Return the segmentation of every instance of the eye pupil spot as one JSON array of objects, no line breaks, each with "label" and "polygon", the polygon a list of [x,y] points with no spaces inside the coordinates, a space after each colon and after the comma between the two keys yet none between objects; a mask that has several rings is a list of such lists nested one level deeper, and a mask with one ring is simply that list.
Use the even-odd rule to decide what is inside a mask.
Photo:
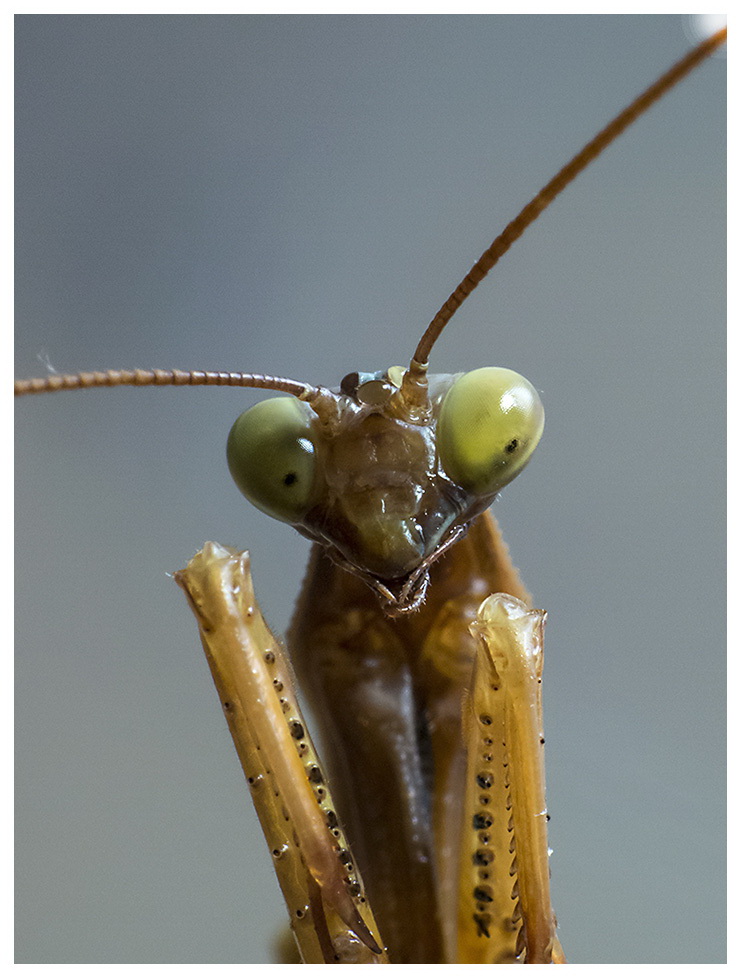
[{"label": "eye pupil spot", "polygon": [[438,418],[436,438],[440,462],[447,475],[466,492],[481,496],[492,496],[515,478],[528,462],[542,434],[544,423],[543,406],[537,391],[523,376],[505,368],[483,367],[454,378],[442,401]]},{"label": "eye pupil spot", "polygon": [[302,521],[309,509],[317,490],[317,464],[314,427],[315,411],[294,397],[276,397],[258,403],[242,413],[234,423],[227,439],[227,460],[231,474],[238,488],[250,503],[274,518],[295,525]]}]

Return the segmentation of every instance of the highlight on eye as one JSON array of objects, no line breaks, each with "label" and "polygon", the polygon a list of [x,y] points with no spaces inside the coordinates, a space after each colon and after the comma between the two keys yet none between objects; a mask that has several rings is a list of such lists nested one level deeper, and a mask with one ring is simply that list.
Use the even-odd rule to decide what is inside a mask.
[{"label": "highlight on eye", "polygon": [[241,414],[232,427],[227,442],[227,460],[232,477],[243,495],[256,507],[274,518],[287,523],[296,523],[303,518],[312,501],[316,466],[315,447],[312,425],[313,412],[308,406],[292,397],[278,397],[261,402]]},{"label": "highlight on eye", "polygon": [[437,432],[437,441],[440,460],[449,477],[467,491],[481,495],[494,494],[513,479],[526,465],[539,441],[544,427],[544,412],[541,400],[535,388],[523,376],[507,368],[485,367],[466,373],[455,382],[446,395],[442,405]]}]

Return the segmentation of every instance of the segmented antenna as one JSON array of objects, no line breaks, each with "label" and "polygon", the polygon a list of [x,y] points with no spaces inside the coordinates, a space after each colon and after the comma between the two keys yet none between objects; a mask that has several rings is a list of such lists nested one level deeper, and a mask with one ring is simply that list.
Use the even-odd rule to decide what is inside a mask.
[{"label": "segmented antenna", "polygon": [[16,396],[60,391],[104,387],[127,386],[222,386],[260,388],[283,391],[308,402],[322,396],[323,389],[289,379],[257,374],[217,372],[210,371],[152,370],[136,369],[132,370],[112,370],[65,375],[52,375],[47,377],[15,381],[14,392]]},{"label": "segmented antenna", "polygon": [[426,365],[432,348],[445,326],[460,306],[502,256],[566,186],[630,125],[653,104],[726,41],[728,28],[723,28],[694,48],[640,95],[591,140],[523,209],[494,241],[448,298],[428,326],[417,347],[412,360],[412,371],[418,374]]},{"label": "segmented antenna", "polygon": [[[419,343],[395,399],[396,409],[400,415],[418,423],[427,419],[430,409],[427,393],[426,370],[430,352],[445,326],[460,306],[502,256],[566,186],[630,125],[655,102],[726,41],[728,30],[724,28],[699,44],[640,95],[585,146],[524,208],[494,241],[448,298],[428,326]],[[288,379],[255,374],[169,370],[130,370],[93,372],[16,381],[14,387],[15,396],[57,391],[126,385],[141,386],[191,386],[200,385],[250,387],[284,391],[310,403],[314,407],[325,405],[330,417],[333,410],[334,397],[326,390]]]}]

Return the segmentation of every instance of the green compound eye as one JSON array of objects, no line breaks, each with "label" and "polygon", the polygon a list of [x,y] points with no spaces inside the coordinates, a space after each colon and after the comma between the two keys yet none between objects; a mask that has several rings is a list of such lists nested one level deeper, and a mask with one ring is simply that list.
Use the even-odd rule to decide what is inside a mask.
[{"label": "green compound eye", "polygon": [[475,370],[464,375],[455,382],[444,398],[437,428],[438,451],[443,466],[450,478],[472,494],[487,495],[495,493],[514,478],[529,460],[542,434],[544,423],[544,411],[538,392],[524,377],[509,369],[488,367]]},{"label": "green compound eye", "polygon": [[316,467],[316,460],[311,409],[293,397],[280,397],[261,402],[240,415],[231,429],[227,443],[227,460],[232,477],[243,495],[256,507],[274,518],[287,523],[295,523],[301,520],[310,506]]}]

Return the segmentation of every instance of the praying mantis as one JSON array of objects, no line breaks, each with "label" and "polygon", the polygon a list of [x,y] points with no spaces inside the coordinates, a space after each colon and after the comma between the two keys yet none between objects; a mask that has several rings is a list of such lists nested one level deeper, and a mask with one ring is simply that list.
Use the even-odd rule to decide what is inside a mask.
[{"label": "praying mantis", "polygon": [[[652,851],[665,838],[677,845],[692,821],[686,795],[676,786],[698,762],[689,749],[699,731],[665,706],[649,717],[642,696],[655,703],[660,687],[677,712],[691,689],[695,714],[711,727],[709,702],[717,685],[718,660],[703,658],[701,679],[669,676],[684,637],[685,660],[693,663],[698,653],[698,635],[689,635],[686,611],[688,587],[679,580],[679,554],[692,553],[691,585],[710,601],[710,580],[702,571],[715,530],[707,510],[708,475],[719,453],[707,451],[708,381],[717,375],[719,338],[711,275],[718,273],[709,257],[713,229],[712,168],[719,140],[717,121],[711,124],[718,95],[707,94],[719,80],[711,65],[676,92],[574,187],[571,200],[577,212],[567,238],[556,239],[555,221],[567,221],[568,200],[559,202],[541,224],[533,228],[497,271],[496,285],[488,283],[470,301],[476,312],[465,308],[436,349],[436,357],[453,359],[452,370],[500,361],[532,377],[545,397],[550,428],[561,426],[560,449],[548,453],[547,438],[529,472],[505,493],[497,511],[511,549],[536,597],[552,614],[547,641],[547,687],[564,702],[565,722],[576,724],[579,735],[559,726],[557,706],[547,703],[550,836],[555,849],[554,899],[574,960],[662,959],[676,953],[678,961],[710,952],[682,950],[680,930],[662,910],[659,937],[644,921],[658,901],[656,887],[667,897],[676,867]],[[270,537],[261,544],[259,520],[235,508],[241,503],[230,485],[222,480],[233,502],[222,502],[209,469],[221,463],[223,435],[243,405],[243,392],[151,392],[102,394],[92,409],[85,397],[25,405],[19,444],[29,446],[20,454],[20,467],[33,466],[19,501],[28,503],[34,515],[24,518],[22,511],[19,580],[32,602],[26,617],[36,627],[38,619],[48,613],[53,648],[32,633],[26,641],[43,659],[37,675],[19,648],[19,738],[35,754],[36,770],[19,763],[19,802],[32,812],[20,822],[22,913],[33,900],[36,915],[24,918],[35,934],[33,948],[26,937],[26,960],[264,959],[265,951],[245,949],[256,913],[266,904],[270,869],[259,840],[248,850],[239,780],[187,621],[176,635],[181,596],[162,578],[162,569],[182,565],[182,555],[194,548],[193,521],[200,519],[197,538],[226,539],[250,547],[258,578],[258,595],[270,618],[286,624],[289,599],[282,579],[295,570],[291,588],[297,590],[305,558],[286,530],[269,526]],[[400,138],[385,145],[368,167],[362,214],[339,215],[318,230],[315,222],[328,220],[317,202],[318,189],[328,190],[326,212],[333,215],[344,198],[336,181],[360,175],[352,152],[357,142],[343,143],[333,152],[346,168],[338,175],[333,160],[326,161],[326,133],[336,124],[332,111],[316,120],[318,97],[305,89],[275,148],[282,166],[280,206],[291,215],[274,238],[253,243],[265,251],[262,275],[247,261],[243,244],[238,268],[219,264],[218,281],[240,281],[240,308],[230,316],[245,326],[226,342],[233,344],[215,359],[334,384],[347,370],[401,362],[417,339],[416,329],[455,283],[451,257],[464,248],[466,269],[475,256],[477,241],[487,242],[517,208],[614,111],[682,51],[685,39],[675,36],[671,52],[660,56],[667,25],[677,31],[678,20],[596,19],[601,29],[578,18],[507,22],[496,19],[423,19],[402,39],[389,22],[387,41],[408,43],[402,62],[409,71],[407,113],[368,117],[367,91],[351,102],[355,120],[364,114],[369,142],[376,125],[389,137],[398,128]],[[453,126],[442,124],[443,90],[433,99],[424,85],[431,82],[417,58],[424,53],[439,69],[434,42],[444,50],[455,48],[452,38],[476,44],[481,72],[488,72],[492,92],[509,83],[514,60],[506,53],[516,36],[523,46],[537,38],[546,50],[563,32],[580,39],[579,57],[590,58],[591,73],[583,60],[573,73],[569,97],[555,94],[552,76],[563,70],[563,55],[554,56],[546,84],[549,100],[539,125],[531,120],[518,158],[509,144],[516,137],[497,137],[505,128],[486,113],[498,111],[483,95],[468,124],[461,122],[467,137],[456,140],[451,157],[442,152]],[[167,309],[166,347],[148,336],[147,356],[117,347],[128,337],[122,327],[83,356],[57,339],[49,352],[53,361],[62,348],[66,363],[56,365],[63,371],[82,362],[171,362],[176,342],[178,359],[208,366],[223,342],[219,329],[211,327],[193,345],[183,334],[168,334],[183,306]],[[94,241],[90,253],[102,249],[100,260],[110,276],[122,241],[141,240],[142,211],[121,206],[120,198],[132,202],[140,183],[128,184],[128,197],[123,196],[127,161],[116,154],[117,192],[104,200],[117,233]],[[605,70],[604,49],[613,55],[633,30],[633,43],[641,47],[630,55],[641,62],[627,73],[609,106],[594,107],[594,122],[588,122],[573,103],[597,92],[602,103],[607,83],[600,74]],[[604,864],[612,848],[618,849],[630,902],[620,889],[610,889],[613,911],[643,921],[642,927],[620,926],[617,937],[588,916],[596,913],[594,893],[613,883]],[[287,58],[292,45],[306,51],[323,40],[331,46],[318,21],[278,21],[253,30],[275,30],[270,50]],[[703,537],[687,523],[675,530],[676,517],[667,519],[668,484],[672,494],[691,493],[695,466],[688,471],[686,441],[702,453],[702,503],[691,514]],[[337,90],[331,86],[335,73],[345,79],[346,57],[357,70],[357,58],[350,57],[371,43],[367,32],[383,31],[384,19],[364,23],[358,36],[344,22],[337,22],[347,47],[317,77],[317,93]],[[233,226],[232,198],[206,188],[190,215],[204,240]],[[184,166],[180,184],[171,172],[159,173],[148,208],[173,206],[191,199],[191,172]],[[338,265],[327,261],[325,289],[337,304],[329,314],[308,280],[326,236],[342,241]],[[405,168],[398,153],[415,142],[405,126],[426,105],[427,140],[420,136],[413,178],[396,190],[389,175]],[[151,18],[126,28],[129,46],[135,40],[172,44],[178,54],[195,28],[183,26],[179,35],[171,26],[156,27],[152,41]],[[257,136],[241,153],[231,153],[228,176],[240,187],[260,171]],[[302,297],[303,314],[294,316],[291,348],[263,306],[286,317],[284,294],[296,289]],[[642,826],[643,834],[631,823],[632,811],[645,807],[646,798],[663,811],[668,803],[672,813],[650,844],[645,833],[652,831],[649,818]],[[169,266],[169,289],[190,296],[204,271],[182,271],[192,253],[179,251],[180,261]],[[278,219],[257,191],[243,217],[251,239]],[[658,418],[659,405],[648,399],[659,384],[680,416],[681,440],[668,436]],[[143,592],[154,592],[155,617],[166,621],[161,637],[154,634],[155,622],[144,615],[142,593],[130,601],[119,592],[122,578],[135,577]],[[448,181],[454,180],[463,155],[474,153],[477,194],[471,203]],[[28,42],[48,54],[42,45],[75,45],[74,29],[58,21],[48,37],[27,26]],[[98,281],[87,322],[110,321],[115,291]],[[309,199],[307,251],[301,259],[291,260],[297,254],[296,201]],[[316,320],[331,316],[332,347],[313,362]],[[317,126],[322,139],[303,158],[290,153],[290,139]],[[70,277],[80,259],[57,231],[54,257]],[[57,303],[61,294],[69,302],[62,320],[73,322],[72,311],[82,299],[70,293],[69,277],[47,288]],[[207,833],[186,845],[192,805],[205,805]],[[680,263],[680,228],[693,246],[686,250],[694,275],[699,262],[703,275],[697,287],[689,288],[690,274]],[[158,515],[151,500],[156,468],[165,465],[164,516]],[[168,243],[160,236],[147,252],[137,280],[140,295],[153,272],[144,268]],[[92,488],[94,502],[75,499],[73,512],[57,510],[62,485],[76,498],[83,488]],[[501,111],[534,113],[538,101],[519,92]],[[245,894],[246,878],[255,876],[262,856],[266,877],[257,900]],[[703,787],[703,813],[719,779],[705,766],[698,776]],[[380,196],[392,210],[418,204],[377,229]],[[200,928],[183,922],[184,891],[192,891],[195,916],[205,922]],[[105,788],[99,768],[83,788],[82,768],[110,763],[112,779]],[[211,457],[201,457],[200,430],[214,431],[218,445]],[[663,163],[639,163],[641,140],[651,140]],[[397,308],[399,291],[413,278],[417,305]],[[225,300],[218,285],[198,314],[188,313],[194,321]],[[260,566],[260,554],[281,551],[273,578]],[[253,123],[268,130],[275,113],[256,104]],[[118,400],[120,421],[102,421],[103,401]],[[376,229],[385,243],[366,255],[356,251]],[[566,845],[570,856],[584,854],[572,879],[561,855]],[[75,742],[65,748],[62,738],[61,717],[70,717]],[[647,892],[638,881],[647,858],[656,861]],[[635,296],[646,264],[650,262],[650,283],[643,288],[643,312]],[[151,882],[144,882],[133,858],[142,853],[144,864],[153,864]],[[67,194],[84,195],[92,178],[79,175]],[[58,150],[64,126],[46,135],[49,155]],[[388,236],[398,224],[406,226],[404,240],[396,252]],[[620,317],[614,308],[620,279],[629,297]],[[191,502],[205,476],[211,490],[202,506]],[[216,898],[240,912],[226,921],[214,908]],[[506,153],[509,176],[494,174],[498,161],[488,155]],[[569,139],[565,129],[572,116],[580,118],[581,136]],[[70,202],[57,199],[58,215],[52,215],[61,229]],[[429,239],[446,238],[430,268]],[[389,113],[398,98],[396,77],[382,110]],[[542,496],[535,489],[538,470],[550,466]],[[394,303],[373,307],[371,293],[395,296]],[[130,944],[111,927],[114,919],[135,935]],[[450,107],[455,119],[478,82]],[[486,141],[487,166],[468,146]],[[76,870],[72,856],[83,840],[89,847]],[[598,206],[614,200],[614,217],[597,216]],[[564,771],[560,757],[571,746],[577,759]],[[537,156],[539,177],[528,178],[522,170]],[[592,188],[594,211],[574,199]],[[49,343],[19,332],[34,352]],[[42,483],[51,495],[42,503],[30,490]],[[653,952],[634,944],[652,930]],[[20,315],[32,308],[20,281]],[[153,540],[154,526],[167,526],[166,543]],[[590,383],[584,360],[591,353],[597,374]],[[538,314],[529,305],[540,292],[547,308]],[[279,77],[290,78],[288,61],[271,68]],[[553,164],[542,161],[544,126]],[[564,778],[576,797],[573,810],[560,783]],[[625,179],[625,188],[605,190],[603,181]],[[77,628],[87,632],[93,649],[84,651]],[[490,203],[505,191],[519,204]],[[470,70],[470,46],[455,64]],[[127,617],[137,626],[131,638],[122,637]],[[131,103],[141,112],[143,89],[137,87]],[[571,657],[570,671],[559,672],[558,657]],[[164,787],[182,788],[174,801],[165,799]],[[112,607],[113,625],[104,624],[102,605]],[[30,523],[40,542],[23,544]],[[165,235],[161,217],[144,226]],[[584,754],[584,741],[597,740],[596,754]],[[664,577],[651,576],[649,560],[654,557]],[[573,825],[578,842],[566,843],[563,833]],[[701,161],[690,171],[690,149],[701,153]],[[149,725],[154,716],[164,723],[159,737]],[[671,473],[662,478],[653,466],[667,462]],[[608,815],[619,793],[622,816]],[[205,420],[201,412],[219,410],[220,421]],[[208,761],[198,764],[193,754],[202,745]],[[554,121],[557,100],[569,119]],[[688,433],[698,413],[702,422],[695,437]],[[86,439],[81,424],[93,423],[95,434]],[[264,337],[281,355],[260,350]],[[112,735],[112,747],[101,750],[101,736]],[[673,623],[668,603],[673,595],[678,603]],[[182,131],[200,120],[179,118]],[[146,761],[141,774],[131,767],[139,757]],[[179,456],[185,463],[178,474],[170,467]],[[692,847],[682,848],[683,858],[691,866]],[[671,218],[677,226],[664,236],[661,230]],[[628,743],[611,753],[619,733]],[[431,211],[430,224],[420,227],[421,214]],[[592,864],[591,885],[584,885],[587,864]],[[197,403],[199,417],[181,416]],[[622,271],[627,252],[632,252],[630,271]],[[688,327],[679,330],[680,313],[688,315]],[[71,835],[73,822],[80,822],[78,842]],[[219,41],[235,40],[215,26]],[[303,84],[284,82],[295,96]],[[361,63],[371,72],[378,54]],[[206,65],[218,77],[224,63]],[[57,838],[49,839],[49,809]],[[632,949],[625,951],[626,928],[631,932]],[[100,175],[108,168],[98,163],[89,173]],[[591,836],[587,815],[600,824]],[[192,869],[195,851],[205,868]],[[630,468],[630,477],[622,489],[618,480]],[[139,520],[141,538],[132,537],[135,520]],[[59,105],[64,105],[64,86],[57,87]],[[135,322],[152,322],[140,309]],[[640,539],[652,529],[657,537],[651,542]],[[571,624],[559,626],[558,618],[570,615]],[[225,793],[234,790],[231,814]],[[108,106],[104,118],[121,118]],[[206,732],[198,732],[197,717],[202,716]],[[89,151],[106,141],[91,138]],[[625,629],[639,619],[638,634]],[[302,182],[314,174],[310,193]],[[75,557],[73,545],[81,544],[83,555]],[[486,355],[476,346],[483,334]],[[573,511],[560,499],[573,497]],[[207,931],[218,951],[204,942]],[[378,174],[379,159],[384,159],[383,179]],[[97,568],[90,564],[93,555],[102,558]],[[19,372],[35,372],[28,361]],[[620,430],[608,426],[619,415]],[[123,908],[114,909],[119,889]],[[665,322],[667,337],[655,332]],[[654,206],[662,216],[646,217]],[[268,907],[271,916],[280,919],[279,910]],[[645,762],[637,767],[635,757],[640,752]],[[232,401],[214,409],[212,401]],[[713,732],[700,730],[712,744]],[[568,899],[568,885],[579,891]],[[122,701],[123,686],[132,697]],[[97,507],[110,506],[107,517]]]}]

